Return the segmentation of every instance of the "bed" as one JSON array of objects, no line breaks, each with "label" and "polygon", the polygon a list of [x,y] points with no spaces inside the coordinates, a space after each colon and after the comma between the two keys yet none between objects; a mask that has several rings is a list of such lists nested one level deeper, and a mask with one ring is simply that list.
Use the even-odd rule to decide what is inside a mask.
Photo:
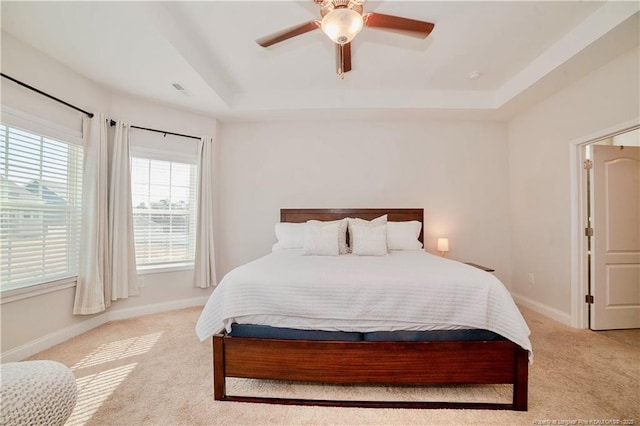
[{"label": "bed", "polygon": [[[201,340],[212,336],[213,345],[214,399],[224,401],[380,408],[454,408],[527,410],[528,388],[528,364],[532,355],[527,326],[504,287],[492,274],[449,260],[442,260],[421,250],[414,253],[391,253],[382,260],[373,258],[366,261],[374,268],[396,262],[398,271],[406,270],[405,264],[423,256],[430,263],[426,271],[437,263],[451,269],[458,268],[469,279],[499,282],[486,287],[471,285],[475,294],[450,296],[455,300],[468,300],[441,314],[464,326],[461,330],[446,328],[409,328],[410,332],[401,330],[407,325],[383,331],[379,324],[362,321],[352,326],[334,326],[334,322],[320,321],[326,337],[318,337],[308,330],[297,337],[274,335],[252,334],[252,327],[278,330],[282,324],[272,319],[275,315],[257,315],[278,312],[251,308],[254,299],[261,299],[270,307],[276,306],[285,293],[302,292],[292,305],[293,315],[315,317],[315,313],[301,313],[300,309],[310,309],[309,301],[320,295],[318,288],[322,288],[338,306],[344,299],[352,310],[362,312],[367,307],[388,304],[398,306],[400,301],[381,278],[385,269],[373,276],[365,297],[378,297],[359,304],[358,293],[349,286],[334,287],[328,279],[316,282],[310,287],[297,287],[297,280],[281,287],[264,285],[256,276],[270,277],[269,264],[297,265],[305,279],[307,270],[327,271],[339,262],[344,271],[350,271],[357,262],[363,262],[355,256],[301,256],[294,252],[268,255],[238,269],[245,272],[244,283],[235,270],[226,275],[209,300],[196,326],[196,331]],[[501,403],[472,402],[311,400],[228,395],[226,389],[226,378],[242,378],[357,385],[395,385],[399,386],[509,384],[513,386],[512,401]],[[393,222],[423,221],[423,209],[281,209],[281,222],[304,223],[310,220],[333,221],[349,217],[371,220],[384,214]],[[422,315],[447,302],[433,303],[435,295],[422,291],[404,298],[401,311]],[[428,338],[406,339],[388,338],[404,332],[420,336],[453,333],[445,340]],[[425,275],[422,270],[419,274],[398,273],[401,280]],[[343,320],[351,313],[332,306]],[[493,304],[498,298],[507,307],[497,311]],[[234,325],[239,330],[249,330],[249,334],[235,333]],[[475,337],[455,337],[476,332]],[[423,231],[420,225],[419,241],[423,241]],[[268,292],[258,296],[262,288],[268,288]],[[415,318],[404,318],[410,326]],[[249,293],[237,293],[244,286]],[[472,317],[467,311],[478,311]],[[323,301],[317,305],[333,304]]]}]

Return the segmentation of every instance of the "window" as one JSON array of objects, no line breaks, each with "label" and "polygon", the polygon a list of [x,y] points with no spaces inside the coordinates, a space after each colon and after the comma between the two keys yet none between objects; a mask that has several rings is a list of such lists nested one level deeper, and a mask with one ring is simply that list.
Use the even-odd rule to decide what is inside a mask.
[{"label": "window", "polygon": [[81,221],[82,164],[82,147],[2,124],[0,131],[0,290],[12,289],[77,276]]},{"label": "window", "polygon": [[134,229],[136,260],[138,266],[168,265],[194,262],[195,254],[196,208],[196,182],[197,166],[193,164],[132,156],[131,171]]}]

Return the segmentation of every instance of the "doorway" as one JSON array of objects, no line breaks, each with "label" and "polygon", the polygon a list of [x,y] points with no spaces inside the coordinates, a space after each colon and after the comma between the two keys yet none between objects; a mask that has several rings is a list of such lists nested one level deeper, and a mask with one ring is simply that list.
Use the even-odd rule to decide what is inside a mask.
[{"label": "doorway", "polygon": [[584,302],[587,306],[587,326],[594,330],[604,330],[640,328],[640,130],[638,126],[585,143],[582,147],[583,165],[584,214],[585,264],[586,289]]}]

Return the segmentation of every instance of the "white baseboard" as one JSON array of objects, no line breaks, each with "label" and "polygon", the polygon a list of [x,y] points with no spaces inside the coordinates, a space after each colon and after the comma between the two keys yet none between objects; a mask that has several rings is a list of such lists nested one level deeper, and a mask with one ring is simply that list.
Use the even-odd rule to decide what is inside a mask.
[{"label": "white baseboard", "polygon": [[183,299],[167,302],[153,304],[136,307],[108,311],[108,321],[114,321],[146,315],[164,312],[196,306],[204,306],[208,300],[209,296],[195,298]]},{"label": "white baseboard", "polygon": [[513,298],[517,304],[525,307],[543,315],[563,324],[571,327],[571,315],[556,309],[534,300],[528,298],[523,296],[512,293]]},{"label": "white baseboard", "polygon": [[64,328],[9,350],[1,353],[1,362],[14,362],[23,360],[35,354],[65,341],[71,338],[91,330],[109,321],[105,312],[89,319],[85,320],[80,323]]},{"label": "white baseboard", "polygon": [[174,301],[141,306],[105,312],[79,323],[54,332],[47,335],[4,352],[0,356],[1,362],[14,362],[23,360],[35,354],[102,325],[108,322],[152,314],[164,312],[196,306],[203,306],[209,298],[209,296],[195,298],[178,300]]}]

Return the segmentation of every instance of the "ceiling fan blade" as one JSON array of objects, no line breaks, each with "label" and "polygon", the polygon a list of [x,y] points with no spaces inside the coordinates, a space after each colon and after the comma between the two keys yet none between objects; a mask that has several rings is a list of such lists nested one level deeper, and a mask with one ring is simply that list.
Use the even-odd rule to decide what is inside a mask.
[{"label": "ceiling fan blade", "polygon": [[342,76],[346,72],[351,71],[351,44],[349,43],[342,45],[336,43],[336,61],[337,71],[338,75]]},{"label": "ceiling fan blade", "polygon": [[320,27],[320,20],[314,20],[297,26],[286,29],[281,31],[261,38],[255,41],[256,43],[263,47],[268,47],[272,45],[288,39],[305,33],[316,29]]},{"label": "ceiling fan blade", "polygon": [[369,27],[397,31],[407,35],[422,38],[426,38],[432,31],[434,27],[434,24],[427,22],[395,16],[376,13],[368,13],[363,16],[365,25]]}]

